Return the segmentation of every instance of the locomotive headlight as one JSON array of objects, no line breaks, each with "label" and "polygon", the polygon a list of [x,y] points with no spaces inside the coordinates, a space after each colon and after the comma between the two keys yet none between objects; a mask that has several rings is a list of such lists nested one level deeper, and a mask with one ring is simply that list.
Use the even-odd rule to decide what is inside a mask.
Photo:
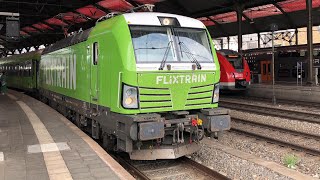
[{"label": "locomotive headlight", "polygon": [[215,83],[213,94],[212,103],[217,103],[219,100],[219,83],[217,83],[216,85]]},{"label": "locomotive headlight", "polygon": [[137,87],[135,87],[129,86],[124,84],[123,86],[122,104],[123,107],[129,109],[137,109],[138,107],[138,92]]},{"label": "locomotive headlight", "polygon": [[180,24],[177,18],[171,17],[158,17],[159,20],[162,26],[173,26],[180,27]]},{"label": "locomotive headlight", "polygon": [[164,18],[162,22],[163,22],[163,25],[170,25],[171,22],[170,19],[166,18]]},{"label": "locomotive headlight", "polygon": [[135,100],[131,97],[127,97],[129,98],[126,98],[125,103],[125,105],[132,105],[130,104],[134,103]]},{"label": "locomotive headlight", "polygon": [[134,88],[129,88],[128,90],[127,88],[126,95],[128,96],[132,95],[134,92]]}]

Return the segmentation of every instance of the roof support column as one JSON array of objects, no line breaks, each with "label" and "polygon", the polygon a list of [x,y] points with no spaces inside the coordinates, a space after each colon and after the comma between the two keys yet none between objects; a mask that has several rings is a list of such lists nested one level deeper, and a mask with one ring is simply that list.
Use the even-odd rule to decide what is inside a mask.
[{"label": "roof support column", "polygon": [[221,49],[224,49],[223,44],[224,44],[223,39],[224,38],[221,38],[220,45],[221,45]]},{"label": "roof support column", "polygon": [[227,47],[229,50],[230,48],[230,36],[227,37],[227,44],[228,42]]},{"label": "roof support column", "polygon": [[312,80],[314,79],[313,74],[313,46],[312,25],[313,27],[312,18],[312,0],[306,0],[306,4],[308,17],[307,32],[307,48],[308,66],[308,77],[307,84],[312,85],[314,81]]},{"label": "roof support column", "polygon": [[258,48],[261,48],[260,42],[261,44],[260,40],[261,42],[260,38],[261,40],[261,36],[259,32],[257,33],[258,37]]},{"label": "roof support column", "polygon": [[295,29],[295,44],[298,45],[299,44],[298,41],[298,29]]},{"label": "roof support column", "polygon": [[243,8],[238,5],[239,6],[236,6],[237,17],[238,31],[238,51],[241,55],[242,53],[242,18]]}]

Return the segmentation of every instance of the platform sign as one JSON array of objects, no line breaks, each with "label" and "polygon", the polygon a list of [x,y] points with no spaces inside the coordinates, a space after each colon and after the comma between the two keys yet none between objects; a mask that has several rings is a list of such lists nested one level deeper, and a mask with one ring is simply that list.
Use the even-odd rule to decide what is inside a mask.
[{"label": "platform sign", "polygon": [[9,41],[18,41],[20,36],[20,23],[19,18],[11,17],[7,17],[6,20],[6,40]]},{"label": "platform sign", "polygon": [[320,58],[314,58],[313,61],[313,67],[316,68],[320,68]]}]

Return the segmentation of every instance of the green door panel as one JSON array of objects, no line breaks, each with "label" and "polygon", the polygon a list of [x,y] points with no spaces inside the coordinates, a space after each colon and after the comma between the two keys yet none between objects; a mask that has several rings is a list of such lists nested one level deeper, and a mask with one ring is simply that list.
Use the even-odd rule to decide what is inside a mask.
[{"label": "green door panel", "polygon": [[89,57],[90,57],[90,103],[97,104],[98,104],[99,100],[99,83],[100,85],[98,78],[99,80],[99,67],[98,69],[99,63],[99,44],[98,42],[94,42],[91,46],[91,50],[92,50]]}]

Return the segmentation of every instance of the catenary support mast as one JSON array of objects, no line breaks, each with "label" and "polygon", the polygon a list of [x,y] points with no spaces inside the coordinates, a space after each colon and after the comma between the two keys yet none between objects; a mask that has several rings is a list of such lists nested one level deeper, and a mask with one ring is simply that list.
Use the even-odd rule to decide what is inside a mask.
[{"label": "catenary support mast", "polygon": [[313,79],[313,43],[312,26],[313,26],[312,19],[312,0],[306,0],[306,4],[308,17],[307,32],[307,48],[308,66],[308,78],[307,83],[312,85],[314,83]]},{"label": "catenary support mast", "polygon": [[236,7],[237,15],[238,31],[238,51],[241,55],[242,53],[242,14],[243,8],[238,5]]}]

